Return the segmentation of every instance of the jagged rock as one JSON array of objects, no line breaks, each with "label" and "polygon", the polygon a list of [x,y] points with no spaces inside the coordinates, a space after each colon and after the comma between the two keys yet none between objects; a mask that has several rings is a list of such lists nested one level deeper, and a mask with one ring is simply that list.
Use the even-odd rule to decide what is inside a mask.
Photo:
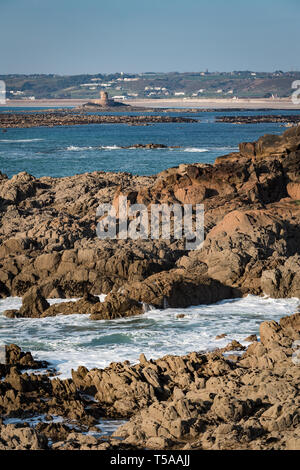
[{"label": "jagged rock", "polygon": [[232,397],[220,396],[216,395],[212,406],[211,411],[216,414],[216,416],[226,422],[229,421],[234,421],[232,422],[240,421],[243,417],[251,415],[261,403],[259,399],[258,403],[251,400],[239,400]]},{"label": "jagged rock", "polygon": [[20,369],[24,369],[28,368],[31,369],[44,368],[49,364],[45,361],[38,361],[34,360],[30,352],[23,352],[20,347],[14,344],[9,344],[11,345],[6,345],[5,349],[6,355],[6,364],[9,366],[14,366]]},{"label": "jagged rock", "polygon": [[234,340],[232,342],[228,344],[225,348],[222,349],[222,351],[242,351],[246,349],[246,347],[240,344],[238,341]]},{"label": "jagged rock", "polygon": [[249,335],[248,337],[243,340],[246,342],[254,342],[258,341],[257,335],[253,334],[254,335]]},{"label": "jagged rock", "polygon": [[218,340],[219,340],[224,338],[228,335],[224,333],[224,334],[217,335],[215,339]]},{"label": "jagged rock", "polygon": [[70,428],[65,425],[62,423],[38,423],[38,424],[35,429],[38,434],[43,434],[47,439],[52,441],[53,442],[61,441],[62,440],[66,440],[70,433]]},{"label": "jagged rock", "polygon": [[35,430],[27,427],[20,426],[9,424],[5,426],[4,425],[0,426],[0,450],[44,450],[48,448],[47,438],[42,434],[37,433]]}]

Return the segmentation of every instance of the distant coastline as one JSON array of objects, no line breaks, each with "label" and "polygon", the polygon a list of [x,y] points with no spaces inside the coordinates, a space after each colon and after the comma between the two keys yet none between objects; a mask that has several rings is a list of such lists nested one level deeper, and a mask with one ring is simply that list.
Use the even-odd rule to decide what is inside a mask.
[{"label": "distant coastline", "polygon": [[[125,103],[129,105],[137,107],[162,108],[188,108],[211,109],[269,109],[286,109],[295,110],[300,109],[300,106],[293,104],[290,98],[279,98],[277,99],[239,99],[235,100],[231,99],[142,99],[126,100]],[[18,107],[72,107],[79,106],[87,102],[89,100],[81,99],[38,99],[36,100],[13,100],[7,101],[6,105],[0,106],[0,110],[5,108]]]}]

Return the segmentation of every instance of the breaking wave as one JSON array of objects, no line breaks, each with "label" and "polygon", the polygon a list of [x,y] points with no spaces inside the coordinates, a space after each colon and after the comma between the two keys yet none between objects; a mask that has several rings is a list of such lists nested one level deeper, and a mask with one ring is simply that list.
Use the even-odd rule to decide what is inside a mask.
[{"label": "breaking wave", "polygon": [[81,151],[90,150],[94,148],[92,147],[81,147],[70,145],[72,146],[68,146],[66,150],[69,151]]},{"label": "breaking wave", "polygon": [[[12,297],[0,300],[0,344],[16,343],[26,350],[31,350],[38,359],[50,361],[62,374],[61,378],[70,377],[72,368],[76,369],[80,364],[90,368],[107,366],[112,362],[129,360],[135,364],[142,352],[149,358],[157,358],[167,354],[185,354],[192,351],[208,350],[225,346],[234,339],[246,345],[244,339],[251,334],[259,334],[259,325],[264,320],[278,320],[282,317],[294,313],[299,303],[299,299],[274,299],[250,296],[240,299],[225,300],[212,305],[201,305],[184,309],[170,308],[164,310],[152,309],[141,315],[120,319],[91,321],[88,315],[76,314],[72,315],[41,318],[24,318],[10,319],[3,316],[2,312],[7,309],[13,309],[21,307],[21,299]],[[216,336],[224,333],[228,334],[224,339],[216,340]],[[62,299],[51,299],[50,303],[62,302]],[[99,299],[104,301],[104,295]],[[179,318],[178,314],[185,315]]]},{"label": "breaking wave", "polygon": [[122,148],[120,147],[115,145],[109,146],[79,146],[69,145],[66,150],[69,151],[79,151],[96,150],[114,150]]},{"label": "breaking wave", "polygon": [[207,152],[210,150],[205,148],[192,147],[188,147],[183,150],[186,152],[194,152],[192,153],[201,152],[199,153]]}]

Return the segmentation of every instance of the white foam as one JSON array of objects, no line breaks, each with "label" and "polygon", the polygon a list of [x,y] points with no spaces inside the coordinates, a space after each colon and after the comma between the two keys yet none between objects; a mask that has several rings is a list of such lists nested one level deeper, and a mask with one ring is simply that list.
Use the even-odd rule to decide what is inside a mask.
[{"label": "white foam", "polygon": [[210,151],[217,152],[215,151],[222,152],[231,152],[238,151],[238,147],[226,146],[222,147],[214,147],[204,148],[192,147],[188,147],[184,149],[184,152],[190,152],[194,153],[199,152],[201,153],[206,152],[212,152]]},{"label": "white foam", "polygon": [[66,150],[69,151],[81,151],[90,150],[94,148],[90,146],[88,147],[82,147],[76,146],[70,145],[72,146],[68,146]]},{"label": "white foam", "polygon": [[22,143],[33,142],[42,141],[45,139],[36,138],[34,139],[0,139],[0,142],[5,143]]},{"label": "white foam", "polygon": [[[41,415],[28,416],[25,418],[6,418],[3,420],[5,425],[11,424],[18,425],[22,425],[26,421],[30,427],[35,428],[38,424],[43,423],[51,422],[52,423],[63,423],[71,429],[76,429],[77,427],[75,422],[71,420],[67,420],[60,416],[55,415],[51,414],[52,420],[48,421],[45,414],[39,414]],[[83,434],[92,435],[96,437],[103,435],[109,436],[115,432],[119,426],[123,425],[128,421],[119,419],[117,420],[107,419],[101,418],[95,426],[99,431],[95,431],[83,432]]]},{"label": "white foam", "polygon": [[[29,426],[34,427],[38,425],[40,423],[45,423],[46,421],[46,417],[45,413],[40,415],[36,415],[32,417],[22,418],[14,418],[16,417],[9,418],[5,418],[4,420],[4,424],[23,424],[25,420],[29,425]],[[52,415],[52,418],[51,423],[63,423],[64,421],[63,417]]]},{"label": "white foam", "polygon": [[122,148],[116,145],[112,145],[110,146],[101,146],[100,148],[104,150],[115,150],[120,149]]},{"label": "white foam", "polygon": [[[147,358],[157,358],[167,354],[181,355],[192,351],[207,350],[225,346],[234,339],[246,345],[244,339],[251,334],[259,334],[259,326],[262,321],[273,319],[277,321],[282,317],[293,313],[299,303],[299,299],[274,299],[249,296],[242,299],[227,300],[211,305],[202,305],[185,309],[148,310],[145,314],[133,317],[115,320],[90,321],[89,315],[74,315],[29,319],[9,319],[0,314],[0,344],[16,343],[26,350],[31,350],[36,358],[50,361],[64,377],[69,377],[71,370],[83,365],[89,368],[106,366],[113,362],[129,360],[133,363],[137,362],[140,354],[144,352]],[[6,309],[19,308],[21,304],[21,298],[0,299],[0,313]],[[218,341],[214,337],[224,333],[228,334],[226,338]],[[176,318],[179,313],[185,316],[180,319]],[[51,304],[62,300],[52,299]]]},{"label": "white foam", "polygon": [[116,145],[106,146],[77,146],[71,145],[66,148],[67,151],[78,151],[97,150],[115,150],[120,149],[122,148]]},{"label": "white foam", "polygon": [[195,153],[199,152],[201,153],[208,152],[209,150],[205,148],[192,147],[188,147],[184,149],[184,152],[190,152]]},{"label": "white foam", "polygon": [[[239,150],[237,147],[213,147],[209,148],[195,147],[188,147],[181,149],[182,148],[175,149],[177,148],[169,148],[170,151],[176,150],[193,153],[203,153],[213,151],[223,151],[230,152]],[[123,148],[117,145],[95,146],[94,147],[90,146],[77,146],[71,145],[66,148],[67,151],[76,151],[99,150],[109,150],[109,151],[122,149]],[[128,147],[124,150],[146,150],[143,148],[133,146],[132,147]],[[159,150],[168,150],[165,148],[159,148]]]}]

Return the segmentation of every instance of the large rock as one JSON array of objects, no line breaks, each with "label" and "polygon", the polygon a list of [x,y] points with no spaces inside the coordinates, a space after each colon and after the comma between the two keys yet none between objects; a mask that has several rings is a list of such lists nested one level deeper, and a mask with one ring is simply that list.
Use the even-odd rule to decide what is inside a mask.
[{"label": "large rock", "polygon": [[94,306],[91,313],[91,320],[106,320],[119,318],[136,315],[144,312],[141,304],[135,300],[122,294],[112,293],[107,295],[105,301]]},{"label": "large rock", "polygon": [[22,299],[22,305],[19,311],[13,311],[9,310],[3,313],[8,316],[13,317],[13,316],[18,317],[26,317],[37,318],[42,316],[43,314],[50,306],[46,299],[42,295],[40,289],[37,287],[32,287],[24,296]]},{"label": "large rock", "polygon": [[62,315],[81,314],[88,314],[92,313],[96,305],[100,304],[99,298],[88,293],[86,293],[83,298],[76,301],[65,302],[61,302],[57,304],[54,304],[45,310],[42,315],[44,317],[54,316],[64,314]]},{"label": "large rock", "polygon": [[179,269],[176,269],[156,274],[148,277],[145,281],[129,284],[123,288],[123,293],[140,302],[160,308],[173,307],[187,307],[192,305],[207,304],[215,302],[238,295],[238,292],[204,275],[200,269],[189,270]]}]

